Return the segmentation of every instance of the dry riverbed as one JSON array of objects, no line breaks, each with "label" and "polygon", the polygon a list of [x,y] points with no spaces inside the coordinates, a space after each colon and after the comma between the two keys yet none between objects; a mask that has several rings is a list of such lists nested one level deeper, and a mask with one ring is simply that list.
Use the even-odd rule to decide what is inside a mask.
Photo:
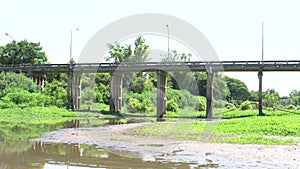
[{"label": "dry riverbed", "polygon": [[190,163],[195,166],[201,166],[209,168],[286,168],[295,169],[300,168],[300,144],[291,146],[285,145],[246,145],[222,143],[207,143],[199,141],[186,141],[169,139],[158,137],[153,137],[136,135],[132,130],[133,128],[148,125],[152,125],[155,123],[139,123],[137,124],[133,124],[106,126],[94,128],[87,128],[65,129],[44,134],[42,138],[35,139],[35,140],[47,142],[54,142],[73,143],[97,145],[97,147],[106,149],[114,154],[130,158],[141,158],[146,161],[171,162],[183,162]]}]

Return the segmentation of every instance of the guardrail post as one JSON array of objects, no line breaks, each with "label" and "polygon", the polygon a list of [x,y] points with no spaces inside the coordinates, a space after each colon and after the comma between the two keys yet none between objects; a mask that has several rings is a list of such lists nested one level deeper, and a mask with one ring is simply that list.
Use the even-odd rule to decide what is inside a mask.
[{"label": "guardrail post", "polygon": [[119,72],[110,72],[110,112],[117,112],[121,111],[122,105],[122,81],[123,73]]},{"label": "guardrail post", "polygon": [[157,70],[157,121],[163,121],[163,115],[166,114],[166,100],[167,102],[166,95],[166,86],[167,80],[166,78],[167,74],[166,72],[161,70]]}]

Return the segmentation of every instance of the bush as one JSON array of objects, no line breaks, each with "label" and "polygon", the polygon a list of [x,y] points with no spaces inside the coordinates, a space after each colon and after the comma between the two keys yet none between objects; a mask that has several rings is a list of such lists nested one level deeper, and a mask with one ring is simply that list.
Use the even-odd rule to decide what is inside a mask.
[{"label": "bush", "polygon": [[226,105],[226,108],[230,110],[235,110],[236,108],[236,107],[233,103],[229,103],[229,101]]},{"label": "bush", "polygon": [[195,110],[198,111],[204,111],[206,108],[206,98],[202,96],[200,96],[198,102],[199,103],[195,105]]},{"label": "bush", "polygon": [[49,96],[46,96],[39,93],[31,93],[25,90],[21,89],[14,89],[16,90],[12,91],[2,98],[1,101],[0,108],[9,108],[16,107],[23,108],[27,107],[44,106],[48,106],[51,104],[51,100]]},{"label": "bush", "polygon": [[38,85],[34,83],[31,79],[22,74],[18,74],[9,72],[7,73],[1,72],[0,75],[0,98],[4,96],[12,90],[16,89],[14,88],[19,88],[25,90],[29,92],[38,92],[39,90],[39,89]]},{"label": "bush", "polygon": [[194,107],[196,105],[198,101],[198,97],[191,94],[189,91],[185,90],[180,90],[181,98],[181,104],[180,108],[184,108],[188,106],[189,107]]},{"label": "bush", "polygon": [[214,100],[213,103],[213,107],[216,108],[224,108],[227,103],[227,101],[223,100]]},{"label": "bush", "polygon": [[132,98],[130,98],[129,101],[128,111],[133,113],[142,112],[144,113],[151,110],[153,106],[149,101],[145,100],[142,102],[141,103],[138,99]]},{"label": "bush", "polygon": [[178,112],[179,108],[178,104],[172,99],[170,100],[168,100],[167,103],[167,111],[174,112]]},{"label": "bush", "polygon": [[293,105],[291,104],[287,106],[286,109],[291,110],[293,110],[297,108]]},{"label": "bush", "polygon": [[252,102],[248,101],[245,101],[241,103],[240,108],[242,110],[247,110],[252,109]]}]

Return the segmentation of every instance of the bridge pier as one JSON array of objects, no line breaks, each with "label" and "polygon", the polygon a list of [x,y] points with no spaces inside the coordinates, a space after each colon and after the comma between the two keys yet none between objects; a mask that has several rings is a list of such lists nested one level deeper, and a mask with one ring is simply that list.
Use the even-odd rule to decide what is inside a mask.
[{"label": "bridge pier", "polygon": [[68,103],[68,109],[76,110],[80,109],[81,97],[81,79],[82,73],[80,72],[75,72],[71,71],[67,73],[68,77],[67,95]]},{"label": "bridge pier", "polygon": [[264,115],[263,111],[263,107],[262,96],[263,98],[262,93],[262,80],[263,72],[263,68],[261,65],[258,72],[259,85],[259,89],[258,94],[259,95],[258,99],[259,105],[259,116],[263,116]]},{"label": "bridge pier", "polygon": [[163,115],[166,114],[166,94],[167,74],[166,72],[161,70],[157,70],[157,121],[162,121],[163,119]]},{"label": "bridge pier", "polygon": [[44,84],[46,76],[46,74],[44,73],[34,73],[33,75],[32,73],[32,78],[35,83],[40,87],[41,93],[44,91]]},{"label": "bridge pier", "polygon": [[122,81],[123,73],[119,72],[110,72],[110,112],[117,112],[121,111],[122,105]]},{"label": "bridge pier", "polygon": [[213,112],[212,103],[213,105],[213,84],[214,72],[210,70],[211,71],[207,71],[207,79],[206,96],[206,118],[208,119],[212,118]]}]

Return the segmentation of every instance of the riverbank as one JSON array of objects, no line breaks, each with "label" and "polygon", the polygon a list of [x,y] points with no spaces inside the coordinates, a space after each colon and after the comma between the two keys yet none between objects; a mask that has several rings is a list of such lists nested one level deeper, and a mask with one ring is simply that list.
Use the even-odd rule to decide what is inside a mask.
[{"label": "riverbank", "polygon": [[137,124],[132,124],[108,126],[89,128],[64,129],[44,134],[42,138],[34,139],[35,141],[74,143],[96,145],[100,148],[106,149],[111,152],[119,156],[123,156],[131,158],[141,158],[147,161],[170,162],[185,162],[190,163],[196,166],[203,166],[211,168],[222,168],[300,168],[300,145],[264,145],[248,144],[212,143],[208,143],[200,141],[190,141],[165,138],[160,136],[150,136],[135,134],[134,129],[136,128],[153,125],[157,123],[139,123]]}]

